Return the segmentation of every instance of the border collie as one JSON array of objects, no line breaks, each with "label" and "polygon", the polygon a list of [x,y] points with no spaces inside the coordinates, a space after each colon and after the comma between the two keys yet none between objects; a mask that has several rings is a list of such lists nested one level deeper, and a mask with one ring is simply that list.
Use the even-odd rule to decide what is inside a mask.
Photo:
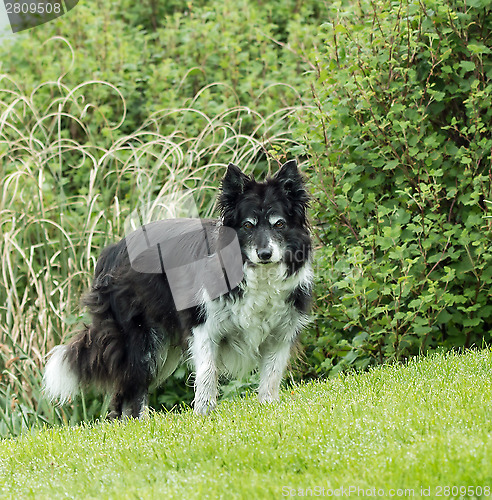
[{"label": "border collie", "polygon": [[[177,307],[170,285],[169,273],[138,269],[131,261],[127,238],[105,249],[98,261],[91,290],[84,299],[93,320],[67,344],[55,347],[51,352],[44,374],[44,391],[51,400],[58,399],[62,404],[78,393],[81,388],[91,386],[112,393],[109,418],[140,417],[146,414],[149,388],[160,384],[175,371],[181,361],[190,361],[195,375],[194,411],[198,414],[207,414],[217,406],[219,376],[243,376],[258,368],[260,377],[258,397],[261,404],[278,400],[281,380],[301,330],[307,323],[312,290],[311,241],[306,212],[309,198],[295,160],[285,163],[275,175],[261,183],[242,173],[237,166],[230,164],[222,181],[219,197],[220,218],[216,221],[203,221],[212,233],[231,227],[238,242],[240,277],[225,292],[213,297],[204,293],[201,301],[184,309]],[[180,255],[186,252],[187,239],[178,239],[179,243],[166,252]]]}]

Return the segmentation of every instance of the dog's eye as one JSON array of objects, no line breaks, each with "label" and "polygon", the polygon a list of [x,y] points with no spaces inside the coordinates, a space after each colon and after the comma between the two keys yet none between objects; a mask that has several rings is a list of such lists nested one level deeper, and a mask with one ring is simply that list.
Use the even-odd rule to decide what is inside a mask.
[{"label": "dog's eye", "polygon": [[250,221],[245,221],[242,225],[243,228],[247,230],[249,230],[253,228],[254,226],[252,222]]},{"label": "dog's eye", "polygon": [[279,229],[281,229],[285,227],[285,221],[281,219],[274,223],[274,228]]}]

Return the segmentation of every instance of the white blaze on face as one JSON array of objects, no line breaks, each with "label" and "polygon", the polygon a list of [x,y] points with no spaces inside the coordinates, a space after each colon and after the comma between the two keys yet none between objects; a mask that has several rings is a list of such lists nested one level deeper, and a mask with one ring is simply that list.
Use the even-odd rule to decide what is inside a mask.
[{"label": "white blaze on face", "polygon": [[[275,263],[281,261],[283,253],[282,249],[278,242],[274,240],[270,240],[270,245],[272,249],[272,256],[270,260]],[[269,221],[272,228],[274,228],[276,224],[281,222],[284,224],[286,223],[284,218],[276,215],[269,216]]]},{"label": "white blaze on face", "polygon": [[[266,262],[261,260],[258,256],[257,252],[258,248],[256,246],[252,245],[244,249],[248,258],[252,263],[256,264],[263,263],[261,264],[277,263],[282,260],[283,252],[279,242],[269,236],[266,247],[272,251],[272,255],[270,259]],[[272,215],[268,218],[271,230],[273,229],[275,225],[281,220],[285,224],[285,220],[282,216]],[[257,219],[253,218],[246,218],[244,223],[248,222],[255,226],[257,225]]]}]

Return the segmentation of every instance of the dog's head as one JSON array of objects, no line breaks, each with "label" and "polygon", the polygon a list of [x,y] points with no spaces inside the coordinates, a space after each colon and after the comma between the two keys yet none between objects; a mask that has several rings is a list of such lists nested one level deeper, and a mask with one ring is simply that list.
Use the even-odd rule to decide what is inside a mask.
[{"label": "dog's head", "polygon": [[254,265],[285,263],[292,272],[298,269],[309,257],[311,246],[306,213],[309,201],[309,197],[295,159],[285,163],[275,175],[263,182],[258,182],[245,174],[234,164],[229,165],[222,183],[219,203],[223,224],[236,230],[244,260]]}]

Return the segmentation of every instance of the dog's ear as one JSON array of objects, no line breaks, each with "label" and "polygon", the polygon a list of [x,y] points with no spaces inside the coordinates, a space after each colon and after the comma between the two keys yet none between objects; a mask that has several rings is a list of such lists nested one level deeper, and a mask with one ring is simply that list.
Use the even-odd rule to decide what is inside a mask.
[{"label": "dog's ear", "polygon": [[233,224],[235,209],[238,199],[243,193],[247,182],[251,182],[251,178],[245,174],[234,164],[230,163],[221,184],[220,194],[218,200],[219,209],[224,220],[224,224],[227,225]]},{"label": "dog's ear", "polygon": [[242,172],[239,167],[232,163],[229,163],[226,173],[222,181],[221,188],[222,192],[228,192],[238,194],[242,194],[245,185],[250,179],[247,175]]},{"label": "dog's ear", "polygon": [[304,223],[306,219],[306,212],[309,202],[309,195],[305,187],[304,180],[298,168],[296,160],[289,160],[281,166],[280,170],[275,175],[273,178],[275,181],[279,182],[282,189],[293,203],[293,213]]},{"label": "dog's ear", "polygon": [[281,181],[283,183],[287,183],[291,182],[299,184],[303,184],[303,180],[298,169],[297,161],[293,159],[288,161],[284,163],[276,174],[275,173],[274,179]]}]

